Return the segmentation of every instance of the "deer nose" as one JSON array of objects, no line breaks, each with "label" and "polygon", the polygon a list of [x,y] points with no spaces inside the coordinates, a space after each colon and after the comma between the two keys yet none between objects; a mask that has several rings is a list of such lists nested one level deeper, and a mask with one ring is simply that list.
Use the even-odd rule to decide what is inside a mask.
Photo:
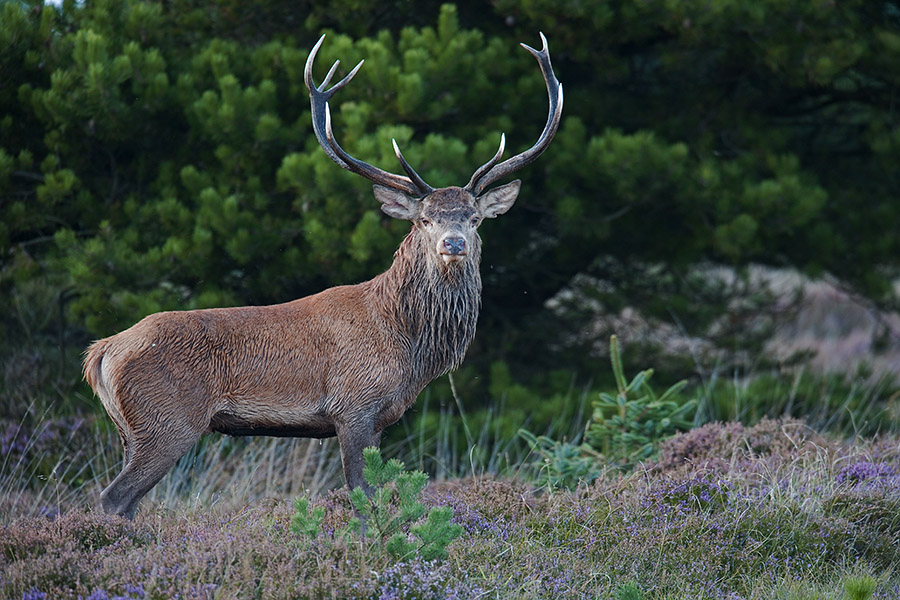
[{"label": "deer nose", "polygon": [[443,240],[443,245],[444,253],[455,256],[466,254],[466,240],[462,237],[445,237]]}]

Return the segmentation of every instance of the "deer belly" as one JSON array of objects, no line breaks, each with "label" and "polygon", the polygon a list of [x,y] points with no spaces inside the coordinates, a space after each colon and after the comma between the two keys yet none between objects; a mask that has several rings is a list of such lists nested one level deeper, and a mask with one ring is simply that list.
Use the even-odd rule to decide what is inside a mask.
[{"label": "deer belly", "polygon": [[235,436],[249,436],[258,435],[284,437],[303,437],[322,438],[336,436],[333,420],[318,411],[296,407],[272,406],[247,402],[240,405],[231,405],[216,412],[211,418],[209,430]]}]

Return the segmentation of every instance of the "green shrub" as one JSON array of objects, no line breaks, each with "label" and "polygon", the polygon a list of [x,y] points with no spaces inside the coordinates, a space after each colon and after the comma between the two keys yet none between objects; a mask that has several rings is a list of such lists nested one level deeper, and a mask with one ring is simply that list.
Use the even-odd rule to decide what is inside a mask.
[{"label": "green shrub", "polygon": [[544,486],[550,489],[573,489],[581,483],[591,484],[602,472],[600,457],[594,450],[585,444],[577,444],[556,441],[548,436],[538,436],[525,429],[521,429],[518,434],[529,444],[531,451],[540,456],[538,471],[534,481],[537,485]]},{"label": "green shrub", "polygon": [[586,443],[578,444],[557,441],[547,436],[538,436],[525,429],[520,430],[519,434],[539,457],[535,482],[552,488],[574,488],[581,482],[592,483],[599,475],[605,465],[628,470],[639,462],[648,459],[657,452],[660,442],[683,430],[691,429],[691,419],[697,404],[696,400],[683,400],[679,393],[688,383],[683,380],[671,386],[661,395],[657,395],[649,383],[654,371],[649,368],[640,372],[628,383],[625,377],[616,335],[610,338],[610,359],[617,387],[616,394],[603,392],[593,403],[593,414],[585,429]]},{"label": "green shrub", "polygon": [[[446,558],[447,546],[462,534],[462,527],[451,522],[453,510],[446,506],[435,506],[428,511],[419,499],[429,477],[421,471],[405,471],[403,463],[395,459],[384,462],[379,449],[373,447],[364,449],[364,479],[372,489],[368,495],[361,487],[350,491],[350,499],[357,515],[350,520],[345,527],[335,533],[335,538],[354,543],[367,555],[376,557],[380,562],[403,561],[415,557],[430,560]],[[310,511],[308,498],[303,497],[294,501],[295,510],[290,527],[291,531],[304,538],[317,538],[325,515],[324,507],[317,507]]]},{"label": "green shrub", "polygon": [[618,587],[616,591],[616,600],[643,600],[644,597],[638,585],[633,582],[629,582]]},{"label": "green shrub", "polygon": [[315,538],[319,533],[325,513],[324,508],[320,506],[313,509],[311,514],[309,510],[309,498],[305,497],[296,498],[293,503],[295,511],[291,519],[290,530],[299,536],[304,537]]},{"label": "green shrub", "polygon": [[601,393],[600,398],[593,403],[594,411],[586,430],[586,442],[600,452],[608,463],[627,469],[654,454],[660,442],[681,430],[691,429],[691,419],[697,404],[695,400],[683,400],[679,394],[688,383],[683,380],[671,386],[661,395],[657,395],[649,383],[654,371],[650,368],[640,372],[628,383],[625,377],[617,337],[610,336],[610,359],[617,386],[615,394]]}]

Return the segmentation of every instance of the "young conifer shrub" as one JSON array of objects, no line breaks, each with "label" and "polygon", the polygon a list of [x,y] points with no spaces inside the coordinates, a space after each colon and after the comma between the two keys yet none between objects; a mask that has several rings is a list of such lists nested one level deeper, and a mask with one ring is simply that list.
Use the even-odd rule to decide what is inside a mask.
[{"label": "young conifer shrub", "polygon": [[538,436],[525,429],[520,429],[519,434],[528,444],[531,450],[540,457],[537,465],[538,471],[533,483],[551,490],[560,489],[575,489],[580,483],[591,484],[600,476],[602,469],[599,454],[586,444],[575,444],[568,442],[555,440],[548,436]]},{"label": "young conifer shrub", "polygon": [[[371,488],[370,495],[360,487],[350,491],[350,500],[358,516],[352,518],[343,529],[335,532],[334,538],[355,542],[367,554],[381,560],[402,561],[417,557],[427,561],[446,558],[448,545],[462,534],[462,526],[452,523],[453,511],[449,506],[434,506],[429,511],[419,499],[429,477],[421,471],[406,471],[403,463],[395,459],[384,461],[378,448],[372,447],[364,450],[364,479]],[[319,536],[325,512],[323,507],[316,507],[310,511],[308,498],[304,497],[294,501],[295,512],[291,522],[291,531],[304,538],[310,539]]]},{"label": "young conifer shrub", "polygon": [[314,508],[310,513],[309,506],[310,502],[308,497],[304,497],[296,498],[293,503],[295,511],[291,519],[290,530],[294,533],[302,537],[314,538],[318,535],[325,512],[324,508],[320,506]]},{"label": "young conifer shrub", "polygon": [[614,334],[610,339],[610,360],[617,387],[615,394],[602,392],[594,403],[593,415],[586,429],[586,442],[605,457],[607,462],[620,467],[629,468],[653,455],[661,441],[680,431],[689,429],[693,426],[692,418],[697,405],[696,400],[683,400],[681,392],[688,382],[682,380],[671,386],[660,395],[649,384],[654,369],[640,371],[629,383],[625,376],[617,339]]},{"label": "young conifer shrub", "polygon": [[654,369],[640,371],[629,383],[625,376],[617,338],[614,334],[610,339],[610,360],[617,387],[614,393],[602,392],[593,404],[593,413],[585,428],[585,442],[580,444],[556,441],[546,436],[537,436],[526,430],[520,430],[519,434],[539,457],[536,483],[551,488],[574,488],[581,482],[592,483],[602,472],[605,467],[627,470],[655,455],[661,442],[681,431],[690,430],[697,403],[695,399],[685,400],[681,393],[687,382],[682,379],[659,395],[649,384]]},{"label": "young conifer shrub", "polygon": [[616,591],[616,600],[643,600],[644,598],[639,586],[633,582],[629,582],[619,586]]}]

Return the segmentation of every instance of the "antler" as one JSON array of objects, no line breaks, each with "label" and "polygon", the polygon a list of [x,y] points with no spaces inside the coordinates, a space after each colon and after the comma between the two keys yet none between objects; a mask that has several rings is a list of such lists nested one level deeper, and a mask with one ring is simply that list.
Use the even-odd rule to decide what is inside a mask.
[{"label": "antler", "polygon": [[556,78],[552,68],[548,46],[545,36],[541,32],[540,36],[543,46],[540,52],[523,43],[521,45],[533,55],[538,61],[546,83],[549,97],[549,111],[548,120],[537,142],[529,149],[498,164],[505,148],[505,136],[501,134],[501,140],[499,150],[492,159],[477,169],[465,189],[477,197],[482,193],[486,187],[501,178],[529,164],[539,157],[547,148],[557,131],[560,122],[563,105],[563,92],[562,85]]},{"label": "antler", "polygon": [[360,61],[349,74],[329,89],[325,89],[330,82],[340,62],[339,60],[334,63],[320,86],[315,86],[312,75],[312,66],[316,55],[326,35],[322,35],[309,54],[304,71],[304,80],[310,95],[313,128],[318,141],[325,152],[332,160],[345,169],[362,176],[375,183],[401,191],[415,197],[422,197],[434,191],[413,169],[403,157],[395,140],[392,140],[395,153],[408,177],[387,172],[354,158],[341,148],[335,139],[332,128],[329,101],[334,94],[348,83],[357,73],[364,61]]}]

